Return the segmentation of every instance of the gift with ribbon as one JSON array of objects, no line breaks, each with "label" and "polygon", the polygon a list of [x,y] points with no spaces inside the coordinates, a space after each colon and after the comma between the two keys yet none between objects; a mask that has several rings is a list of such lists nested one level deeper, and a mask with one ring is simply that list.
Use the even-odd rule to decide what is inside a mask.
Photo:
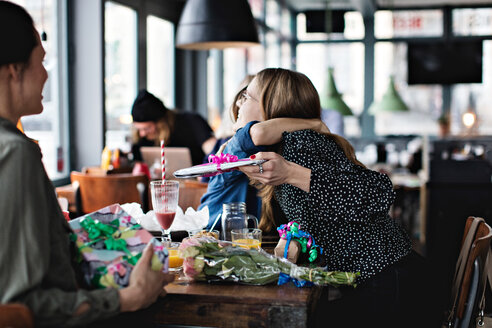
[{"label": "gift with ribbon", "polygon": [[323,250],[320,246],[316,244],[314,238],[308,232],[301,230],[299,222],[292,221],[290,223],[284,224],[277,228],[280,238],[280,240],[275,249],[275,255],[283,257],[294,263],[296,263],[301,253],[303,253],[307,255],[309,262],[314,262],[323,251]]},{"label": "gift with ribbon", "polygon": [[125,212],[119,204],[114,204],[97,211],[73,220],[69,222],[72,229],[71,239],[75,244],[78,251],[78,257],[87,287],[98,288],[112,287],[119,288],[128,286],[130,274],[146,246],[150,241],[155,252],[152,258],[152,270],[167,272],[168,268],[168,251],[162,244],[136,222],[134,218]]}]

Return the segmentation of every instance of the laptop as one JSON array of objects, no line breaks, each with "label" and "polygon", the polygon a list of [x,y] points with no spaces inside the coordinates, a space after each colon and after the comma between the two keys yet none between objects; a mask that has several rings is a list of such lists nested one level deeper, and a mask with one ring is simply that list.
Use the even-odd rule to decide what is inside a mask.
[{"label": "laptop", "polygon": [[[165,165],[166,179],[175,179],[174,175],[174,171],[192,166],[191,155],[189,148],[185,147],[165,147]],[[162,174],[161,163],[161,147],[141,147],[140,149],[143,161],[147,164],[151,173],[151,178],[156,179],[161,178]]]}]

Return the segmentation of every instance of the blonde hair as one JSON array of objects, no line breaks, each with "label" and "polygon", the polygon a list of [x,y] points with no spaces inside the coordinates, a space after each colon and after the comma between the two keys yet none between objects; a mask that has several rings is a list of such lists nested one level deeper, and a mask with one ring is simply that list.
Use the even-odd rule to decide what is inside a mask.
[{"label": "blonde hair", "polygon": [[[308,77],[301,73],[289,70],[278,68],[269,68],[261,71],[255,76],[260,93],[260,107],[263,113],[265,120],[282,117],[299,118],[309,119],[314,118],[320,119],[321,109],[319,96],[316,89]],[[261,218],[259,227],[264,231],[270,231],[275,228],[275,224],[271,202],[274,197],[274,186],[268,185],[261,185],[259,193],[262,199],[262,207]],[[356,159],[355,152],[353,148],[349,142],[341,136],[329,133],[327,136],[334,140],[337,144],[344,152],[348,159],[357,165],[366,167]],[[251,184],[258,185],[257,181],[252,181]]]},{"label": "blonde hair", "polygon": [[246,75],[239,85],[239,90],[235,96],[232,103],[229,111],[231,114],[233,121],[237,121],[239,111],[239,107],[237,105],[238,100],[242,97],[243,92],[246,91],[247,88],[249,84],[255,77],[255,75]]},{"label": "blonde hair", "polygon": [[[171,110],[167,110],[164,116],[155,122],[157,131],[157,138],[153,140],[155,146],[160,146],[160,140],[165,140],[166,144],[170,142],[170,137],[174,129],[175,121],[175,116],[176,116],[175,112]],[[137,129],[133,128],[132,131],[132,139],[134,143],[138,143],[141,139]]]}]

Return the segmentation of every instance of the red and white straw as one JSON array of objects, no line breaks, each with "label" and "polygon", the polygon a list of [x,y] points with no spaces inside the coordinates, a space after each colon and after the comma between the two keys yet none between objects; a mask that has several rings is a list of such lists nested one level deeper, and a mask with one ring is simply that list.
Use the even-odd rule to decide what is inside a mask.
[{"label": "red and white straw", "polygon": [[164,140],[161,140],[161,155],[162,173],[162,179],[164,182],[166,178],[165,175],[165,155],[164,144]]}]

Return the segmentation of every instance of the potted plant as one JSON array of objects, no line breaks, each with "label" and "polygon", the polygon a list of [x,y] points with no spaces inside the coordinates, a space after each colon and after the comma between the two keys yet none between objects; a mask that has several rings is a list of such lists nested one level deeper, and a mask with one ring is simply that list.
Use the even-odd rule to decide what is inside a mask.
[{"label": "potted plant", "polygon": [[449,113],[445,112],[446,113],[442,113],[437,120],[437,121],[439,125],[439,135],[442,137],[446,137],[450,132],[450,120]]}]

